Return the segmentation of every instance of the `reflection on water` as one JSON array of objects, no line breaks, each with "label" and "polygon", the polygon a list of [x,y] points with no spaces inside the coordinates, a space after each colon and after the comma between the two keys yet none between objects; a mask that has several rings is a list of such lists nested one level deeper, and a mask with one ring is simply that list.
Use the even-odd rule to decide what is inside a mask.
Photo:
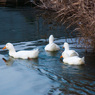
[{"label": "reflection on water", "polygon": [[[0,43],[14,42],[29,41],[33,40],[42,39],[42,38],[47,39],[51,33],[52,34],[56,37],[56,38],[63,37],[65,38],[70,36],[72,36],[70,35],[75,33],[71,33],[71,30],[67,30],[66,31],[65,26],[61,26],[56,24],[57,23],[52,23],[52,19],[50,19],[51,12],[48,14],[46,11],[44,14],[44,11],[40,11],[32,8],[12,8],[0,7],[0,33],[3,35],[0,35]],[[48,16],[49,18],[46,21],[46,19]],[[65,33],[66,32],[68,33]]]},{"label": "reflection on water", "polygon": [[[94,95],[95,93],[95,62],[94,57],[95,59],[95,54],[90,54],[92,53],[85,54],[84,49],[78,44],[76,48],[77,41],[76,38],[72,38],[72,40],[68,38],[67,40],[70,44],[71,48],[76,50],[80,55],[80,57],[85,56],[85,65],[79,66],[73,66],[66,64],[65,64],[61,61],[60,60],[60,56],[63,50],[62,48],[63,44],[66,40],[63,35],[62,32],[61,28],[56,29],[56,31],[54,30],[48,30],[49,25],[45,25],[43,29],[43,24],[41,24],[44,20],[40,17],[38,21],[36,17],[34,16],[38,15],[34,12],[34,13],[31,12],[27,9],[14,9],[0,8],[0,33],[2,33],[2,35],[0,35],[0,43],[1,41],[0,48],[0,95]],[[8,54],[7,50],[2,51],[2,49],[8,41],[14,42],[13,44],[15,47],[16,51],[21,50],[30,50],[37,47],[40,51],[38,59],[27,59],[29,60],[15,59],[13,58],[8,56]],[[61,50],[57,52],[46,52],[44,49],[45,45],[47,44],[46,41],[45,37],[52,33],[56,38],[55,39],[55,43],[56,43],[60,46]],[[38,26],[40,27],[37,27],[37,23],[41,23]],[[39,34],[38,32],[37,30],[39,30]]]},{"label": "reflection on water", "polygon": [[[48,38],[48,37],[50,34],[54,34],[55,37],[59,37],[64,36],[64,31],[63,33],[64,28],[59,26],[57,26],[57,27],[51,24],[47,24],[43,23],[45,22],[43,18],[42,18],[37,10],[30,8],[17,8],[15,9],[3,7],[3,9],[1,6],[0,11],[0,33],[3,35],[0,35],[0,43],[12,42],[16,42],[27,41],[35,40],[43,38]],[[53,29],[49,28],[52,27],[51,26],[55,28]]]},{"label": "reflection on water", "polygon": [[56,56],[58,52],[58,51],[51,52],[47,51],[46,54],[49,56]]},{"label": "reflection on water", "polygon": [[15,60],[11,57],[9,57],[9,59],[2,58],[2,59],[5,63],[7,66],[12,66],[14,61]]}]

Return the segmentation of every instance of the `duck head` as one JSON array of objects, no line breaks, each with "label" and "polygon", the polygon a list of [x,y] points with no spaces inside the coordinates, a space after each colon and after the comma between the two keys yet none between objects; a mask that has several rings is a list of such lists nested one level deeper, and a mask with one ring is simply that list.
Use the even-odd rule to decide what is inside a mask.
[{"label": "duck head", "polygon": [[64,49],[65,47],[65,50],[69,50],[69,45],[66,41],[63,46]]},{"label": "duck head", "polygon": [[53,44],[54,39],[53,35],[50,35],[49,40],[50,45],[52,42]]},{"label": "duck head", "polygon": [[11,43],[7,43],[3,49],[4,51],[4,49],[8,49],[10,51],[15,51],[14,47]]}]

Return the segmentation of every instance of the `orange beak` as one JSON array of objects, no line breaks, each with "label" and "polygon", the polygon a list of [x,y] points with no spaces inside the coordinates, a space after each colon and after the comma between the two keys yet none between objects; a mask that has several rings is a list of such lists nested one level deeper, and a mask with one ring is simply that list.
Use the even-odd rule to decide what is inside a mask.
[{"label": "orange beak", "polygon": [[60,58],[63,58],[63,56],[60,56]]},{"label": "orange beak", "polygon": [[64,50],[64,47],[63,48]]},{"label": "orange beak", "polygon": [[3,49],[3,50],[6,49],[6,45]]}]

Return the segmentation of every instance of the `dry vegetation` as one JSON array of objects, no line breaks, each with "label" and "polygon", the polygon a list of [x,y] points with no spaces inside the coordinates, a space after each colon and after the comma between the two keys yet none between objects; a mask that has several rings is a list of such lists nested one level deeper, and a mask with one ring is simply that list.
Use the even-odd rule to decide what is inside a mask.
[{"label": "dry vegetation", "polygon": [[95,51],[95,0],[40,0],[40,2],[37,6],[43,9],[46,9],[55,11],[58,14],[54,16],[56,17],[55,18],[63,24],[69,23],[68,24],[67,28],[72,27],[70,26],[74,25],[76,26],[74,31],[79,31],[81,35],[80,39],[79,40],[80,44],[83,44],[84,43],[87,49],[90,45]]}]

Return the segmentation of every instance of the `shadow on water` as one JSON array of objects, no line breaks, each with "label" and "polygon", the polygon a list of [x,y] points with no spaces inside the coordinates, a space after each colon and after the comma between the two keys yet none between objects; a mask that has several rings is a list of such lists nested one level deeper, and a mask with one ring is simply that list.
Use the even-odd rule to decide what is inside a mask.
[{"label": "shadow on water", "polygon": [[[68,30],[69,32],[62,32],[65,31],[65,26],[61,27],[63,26],[56,25],[56,23],[51,21],[51,18],[49,21],[50,14],[51,13],[49,13],[30,8],[2,8],[1,6],[0,11],[0,34],[1,32],[0,39],[0,73],[1,71],[0,78],[0,95],[94,95],[95,93],[95,62],[94,57],[95,59],[95,54],[91,54],[90,52],[86,54],[84,48],[81,48],[76,39],[76,36],[70,36],[70,32],[72,30]],[[9,57],[6,50],[4,52],[2,49],[7,42],[12,42],[15,47],[16,51],[23,50],[30,50],[34,48],[39,48],[40,53],[38,59],[27,59],[29,60],[16,59]],[[85,56],[85,65],[77,66],[65,64],[60,60],[60,57],[63,50],[62,48],[63,44],[67,40],[70,44],[70,48],[75,50],[80,54],[80,58],[81,57]],[[50,34],[53,34],[55,38],[54,42],[58,44],[61,49],[60,51],[56,52],[46,52],[44,49],[45,45],[48,43],[48,39],[47,39]],[[78,47],[75,47],[77,43]],[[70,38],[68,37],[73,37],[75,38]]]}]

